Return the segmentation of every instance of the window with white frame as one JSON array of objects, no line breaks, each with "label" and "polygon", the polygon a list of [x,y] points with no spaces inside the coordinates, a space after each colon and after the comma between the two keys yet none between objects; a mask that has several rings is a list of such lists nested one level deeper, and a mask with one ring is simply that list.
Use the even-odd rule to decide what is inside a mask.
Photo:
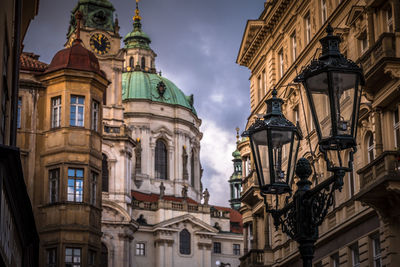
[{"label": "window with white frame", "polygon": [[391,7],[390,3],[386,9],[385,13],[387,29],[389,32],[393,32],[393,20],[392,5]]},{"label": "window with white frame", "polygon": [[17,127],[18,129],[21,128],[21,113],[22,103],[22,99],[20,96],[18,99],[17,115]]},{"label": "window with white frame", "polygon": [[61,115],[61,96],[59,96],[51,98],[51,128],[53,128],[60,127]]},{"label": "window with white frame", "polygon": [[49,202],[52,203],[58,202],[59,188],[60,169],[56,168],[58,169],[53,169],[49,171]]},{"label": "window with white frame", "polygon": [[68,248],[67,246],[65,253],[65,266],[68,267],[80,267],[81,265],[81,249],[79,248]]},{"label": "window with white frame", "polygon": [[50,249],[46,249],[46,267],[56,267],[57,265],[57,249],[55,248],[48,248]]},{"label": "window with white frame", "polygon": [[96,204],[97,188],[98,174],[94,172],[91,172],[91,178],[90,195],[90,204],[94,205],[95,206]]},{"label": "window with white frame", "polygon": [[380,243],[379,234],[377,234],[371,237],[372,241],[372,242],[373,255],[374,267],[380,267],[382,266],[381,255],[381,248]]},{"label": "window with white frame", "polygon": [[77,96],[71,95],[70,110],[70,125],[72,126],[76,126],[83,127],[84,125],[84,97],[82,96]]},{"label": "window with white frame", "polygon": [[279,67],[279,71],[280,79],[283,76],[284,72],[284,60],[283,49],[281,48],[278,53],[278,59]]},{"label": "window with white frame", "polygon": [[364,31],[360,36],[359,38],[360,48],[361,53],[365,52],[368,48],[368,41],[366,31]]},{"label": "window with white frame", "polygon": [[374,160],[374,141],[373,134],[370,132],[368,135],[368,149],[367,147],[368,153],[368,163],[369,163]]},{"label": "window with white frame", "polygon": [[306,44],[308,44],[311,40],[311,26],[310,13],[308,12],[304,18],[305,28],[305,34]]},{"label": "window with white frame", "polygon": [[82,202],[83,200],[83,186],[84,170],[82,169],[69,168],[68,171],[68,184],[67,199],[68,201],[77,202]]},{"label": "window with white frame", "polygon": [[352,260],[351,258],[352,267],[359,267],[360,265],[360,261],[359,248],[358,243],[356,243],[350,246],[351,254]]},{"label": "window with white frame", "polygon": [[233,244],[233,254],[236,255],[240,255],[240,244]]},{"label": "window with white frame", "polygon": [[296,36],[296,32],[294,31],[291,36],[292,53],[292,61],[294,62],[296,60],[297,56],[297,47]]},{"label": "window with white frame", "polygon": [[95,131],[98,131],[99,117],[99,102],[98,102],[94,100],[92,102],[92,111],[91,129]]},{"label": "window with white frame", "polygon": [[144,256],[146,255],[145,252],[145,243],[141,242],[137,242],[139,243],[136,243],[136,255],[140,256]]},{"label": "window with white frame", "polygon": [[327,19],[327,9],[326,0],[321,0],[321,19],[323,21],[321,21],[323,25],[326,21]]},{"label": "window with white frame", "polygon": [[397,107],[395,111],[393,113],[394,131],[394,136],[395,146],[398,150],[400,147],[400,127],[399,112],[399,108]]}]

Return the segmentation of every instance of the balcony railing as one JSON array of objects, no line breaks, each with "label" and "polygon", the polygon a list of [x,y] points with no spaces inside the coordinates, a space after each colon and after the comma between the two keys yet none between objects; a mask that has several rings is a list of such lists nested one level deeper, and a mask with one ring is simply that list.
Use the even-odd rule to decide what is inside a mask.
[{"label": "balcony railing", "polygon": [[245,177],[242,182],[242,187],[243,189],[242,194],[244,194],[248,189],[254,185],[259,185],[256,182],[256,178],[254,174],[254,171],[251,171],[248,176]]},{"label": "balcony railing", "polygon": [[264,251],[259,249],[252,249],[240,258],[240,266],[242,267],[247,266],[245,267],[256,266],[264,266]]},{"label": "balcony railing", "polygon": [[362,189],[371,184],[381,179],[388,177],[395,177],[400,178],[400,165],[399,159],[400,155],[400,151],[385,151],[375,159],[367,165],[356,172],[360,175],[360,185],[361,189]]}]

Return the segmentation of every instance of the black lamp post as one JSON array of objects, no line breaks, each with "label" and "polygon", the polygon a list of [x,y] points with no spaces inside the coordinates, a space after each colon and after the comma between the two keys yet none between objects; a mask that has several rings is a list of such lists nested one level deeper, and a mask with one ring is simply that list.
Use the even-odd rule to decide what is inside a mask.
[{"label": "black lamp post", "polygon": [[[314,245],[318,237],[318,227],[323,221],[329,208],[333,203],[334,190],[341,189],[345,172],[352,170],[353,154],[356,150],[356,138],[359,105],[361,94],[361,86],[364,82],[362,71],[356,64],[343,56],[339,51],[340,36],[333,36],[333,28],[329,24],[326,30],[327,36],[321,39],[322,49],[322,54],[319,59],[313,61],[296,77],[295,81],[303,83],[306,91],[319,141],[319,148],[327,163],[327,170],[334,174],[330,177],[310,190],[311,183],[308,179],[312,172],[310,164],[307,159],[301,158],[293,168],[296,161],[301,134],[299,129],[284,117],[281,110],[282,100],[276,97],[276,89],[273,90],[273,97],[266,101],[268,111],[263,120],[258,119],[242,134],[249,137],[257,174],[261,194],[264,198],[266,209],[273,217],[275,228],[282,227],[282,231],[298,242],[304,267],[311,267],[314,253]],[[296,184],[298,188],[290,202],[291,190],[294,168],[299,180]],[[276,207],[269,207],[266,197],[269,194],[274,194],[276,198]],[[283,207],[279,209],[279,202],[278,195],[288,193]],[[347,167],[343,162],[345,151],[349,151]],[[287,158],[283,158],[283,151],[287,151]]]}]

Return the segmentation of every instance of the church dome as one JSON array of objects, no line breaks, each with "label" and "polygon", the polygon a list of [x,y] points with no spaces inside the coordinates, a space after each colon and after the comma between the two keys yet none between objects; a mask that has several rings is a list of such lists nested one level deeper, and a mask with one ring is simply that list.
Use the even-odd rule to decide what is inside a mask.
[{"label": "church dome", "polygon": [[82,46],[79,40],[75,40],[72,46],[68,48],[59,51],[53,58],[45,73],[47,73],[62,69],[70,69],[84,71],[94,72],[106,78],[105,72],[101,71],[97,57],[90,51]]},{"label": "church dome", "polygon": [[122,100],[128,100],[143,99],[163,103],[182,106],[191,110],[196,116],[197,114],[193,104],[193,95],[187,96],[171,81],[155,73],[151,73],[140,71],[132,71],[122,73]]}]

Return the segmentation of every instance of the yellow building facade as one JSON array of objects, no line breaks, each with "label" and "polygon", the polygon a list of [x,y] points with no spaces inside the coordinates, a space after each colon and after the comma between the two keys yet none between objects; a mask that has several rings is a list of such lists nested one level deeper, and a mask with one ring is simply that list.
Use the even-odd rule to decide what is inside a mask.
[{"label": "yellow building facade", "polygon": [[[294,123],[298,122],[304,137],[300,145],[299,156],[309,159],[314,169],[312,178],[313,186],[332,175],[326,171],[326,164],[317,147],[318,141],[303,87],[293,82],[298,73],[314,59],[318,58],[321,53],[319,40],[325,36],[325,29],[329,22],[334,29],[334,34],[341,36],[340,52],[348,58],[362,66],[366,81],[361,101],[357,140],[358,150],[354,158],[354,172],[346,174],[343,190],[335,192],[334,203],[320,228],[314,259],[315,266],[398,266],[400,259],[398,248],[400,244],[399,217],[399,156],[400,134],[399,112],[400,94],[398,89],[400,84],[400,1],[315,0],[295,1],[280,0],[276,1],[267,0],[259,18],[247,22],[236,63],[251,69],[250,84],[251,113],[247,122],[246,129],[266,110],[265,100],[270,98],[273,85],[278,89],[278,96],[284,100],[283,111],[286,117]],[[243,215],[245,254],[241,259],[241,266],[302,266],[296,243],[274,227],[272,217],[265,213],[263,199],[260,195],[248,140],[242,139],[238,146],[243,162],[243,175],[240,211]],[[319,103],[316,108],[323,110],[324,103]]]},{"label": "yellow building facade", "polygon": [[42,63],[33,55],[23,54],[21,60],[27,62],[26,67],[22,68],[20,78],[21,82],[19,98],[20,106],[19,116],[25,119],[20,121],[17,140],[21,150],[23,168],[31,199],[40,238],[39,261],[41,266],[99,266],[101,251],[101,189],[102,155],[101,151],[102,141],[102,107],[103,95],[109,83],[104,73],[100,69],[97,58],[77,40],[72,46],[58,52],[49,65]]}]

